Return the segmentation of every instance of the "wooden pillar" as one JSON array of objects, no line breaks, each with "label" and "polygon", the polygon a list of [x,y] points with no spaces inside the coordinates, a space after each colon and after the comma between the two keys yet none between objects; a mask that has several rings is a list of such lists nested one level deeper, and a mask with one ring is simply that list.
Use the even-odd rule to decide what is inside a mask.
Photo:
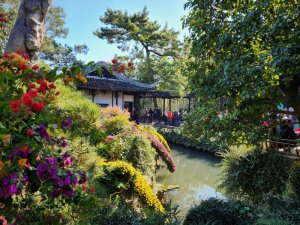
[{"label": "wooden pillar", "polygon": [[163,98],[163,111],[164,113],[166,109],[165,104],[165,98]]},{"label": "wooden pillar", "polygon": [[169,98],[169,111],[172,111],[171,102],[171,98]]},{"label": "wooden pillar", "polygon": [[91,90],[92,102],[94,102],[95,94],[95,90]]},{"label": "wooden pillar", "polygon": [[118,92],[115,92],[116,104],[117,107],[118,105],[118,96],[119,98]]},{"label": "wooden pillar", "polygon": [[113,106],[113,101],[114,95],[113,97],[114,92],[112,92],[112,108]]},{"label": "wooden pillar", "polygon": [[192,99],[188,98],[188,109],[190,112],[191,108],[191,100]]}]

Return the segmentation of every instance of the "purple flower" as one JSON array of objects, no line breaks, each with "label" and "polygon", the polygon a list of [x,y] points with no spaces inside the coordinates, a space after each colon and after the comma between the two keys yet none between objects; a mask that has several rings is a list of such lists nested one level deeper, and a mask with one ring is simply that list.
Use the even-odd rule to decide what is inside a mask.
[{"label": "purple flower", "polygon": [[25,185],[27,184],[29,179],[28,176],[24,176],[22,179],[22,184]]},{"label": "purple flower", "polygon": [[70,176],[74,175],[72,174],[74,173],[70,170],[67,170],[66,173]]},{"label": "purple flower", "polygon": [[46,157],[46,162],[51,165],[52,165],[56,164],[57,161],[55,157],[48,157],[47,159]]},{"label": "purple flower", "polygon": [[70,158],[70,154],[67,152],[66,152],[61,155],[64,160],[66,160],[69,156]]},{"label": "purple flower", "polygon": [[84,177],[82,178],[80,178],[78,182],[80,184],[82,184],[86,182],[88,180]]},{"label": "purple flower", "polygon": [[62,179],[61,178],[57,178],[54,182],[55,185],[59,187],[63,187],[64,185],[64,183]]},{"label": "purple flower", "polygon": [[46,180],[48,178],[48,174],[47,169],[48,171],[48,165],[44,163],[39,163],[37,166],[37,175],[40,180]]},{"label": "purple flower", "polygon": [[61,192],[60,190],[55,190],[51,192],[51,196],[54,198],[56,198],[60,196]]},{"label": "purple flower", "polygon": [[48,133],[47,134],[47,129],[45,125],[41,124],[39,124],[35,130],[35,131],[39,133],[42,138],[49,142],[50,141],[50,137]]},{"label": "purple flower", "polygon": [[73,189],[63,189],[63,191],[62,191],[64,196],[66,197],[70,197],[74,195],[74,193],[75,193]]},{"label": "purple flower", "polygon": [[71,180],[71,184],[74,185],[76,185],[78,182],[78,180],[76,176],[73,176]]},{"label": "purple flower", "polygon": [[17,190],[17,185],[15,184],[13,184],[9,186],[8,194],[11,195],[15,194],[16,193],[18,189]]},{"label": "purple flower", "polygon": [[70,185],[71,184],[71,180],[69,176],[65,177],[64,181],[65,185]]},{"label": "purple flower", "polygon": [[62,122],[61,127],[63,129],[65,129],[72,126],[72,119],[70,118]]},{"label": "purple flower", "polygon": [[10,182],[10,178],[7,176],[3,178],[5,179],[2,180],[2,186],[7,186]]},{"label": "purple flower", "polygon": [[52,165],[51,168],[50,167],[47,171],[50,177],[52,178],[56,178],[57,176],[57,172],[58,166],[56,165]]},{"label": "purple flower", "polygon": [[67,143],[64,139],[61,144],[61,147],[65,148],[68,144]]}]

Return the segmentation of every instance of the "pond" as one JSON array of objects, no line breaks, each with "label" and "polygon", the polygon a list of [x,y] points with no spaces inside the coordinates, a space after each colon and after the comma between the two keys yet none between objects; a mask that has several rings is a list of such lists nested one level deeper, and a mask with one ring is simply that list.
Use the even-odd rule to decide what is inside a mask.
[{"label": "pond", "polygon": [[210,154],[197,150],[185,148],[177,146],[171,146],[172,151],[171,153],[178,169],[174,173],[170,173],[164,166],[157,171],[156,181],[164,185],[179,185],[179,188],[168,192],[168,200],[172,200],[172,205],[179,205],[180,216],[185,216],[189,209],[194,205],[198,205],[203,200],[212,197],[225,198],[222,194],[216,191],[216,188],[218,184],[218,176],[221,172],[220,159]]}]

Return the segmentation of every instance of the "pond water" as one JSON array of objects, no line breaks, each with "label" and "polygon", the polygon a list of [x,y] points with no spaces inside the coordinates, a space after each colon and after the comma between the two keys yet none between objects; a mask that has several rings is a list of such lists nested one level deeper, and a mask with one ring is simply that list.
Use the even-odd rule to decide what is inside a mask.
[{"label": "pond water", "polygon": [[172,151],[171,153],[176,164],[177,168],[174,173],[170,173],[166,167],[161,167],[157,173],[156,181],[164,185],[179,185],[179,188],[168,192],[168,200],[172,200],[172,205],[179,205],[180,216],[184,216],[193,205],[198,205],[203,200],[212,197],[225,198],[222,194],[216,191],[216,187],[218,184],[218,175],[220,174],[221,168],[220,164],[221,160],[213,155],[197,150],[185,148],[177,146],[171,146]]}]

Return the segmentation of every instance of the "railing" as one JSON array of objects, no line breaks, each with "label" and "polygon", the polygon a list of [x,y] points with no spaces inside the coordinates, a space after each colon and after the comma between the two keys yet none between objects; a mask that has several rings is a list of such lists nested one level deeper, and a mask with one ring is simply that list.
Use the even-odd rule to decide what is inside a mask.
[{"label": "railing", "polygon": [[295,140],[285,139],[281,139],[277,140],[268,140],[267,143],[267,148],[273,149],[281,153],[291,155],[300,155],[300,149],[298,146],[297,148],[297,143]]}]

